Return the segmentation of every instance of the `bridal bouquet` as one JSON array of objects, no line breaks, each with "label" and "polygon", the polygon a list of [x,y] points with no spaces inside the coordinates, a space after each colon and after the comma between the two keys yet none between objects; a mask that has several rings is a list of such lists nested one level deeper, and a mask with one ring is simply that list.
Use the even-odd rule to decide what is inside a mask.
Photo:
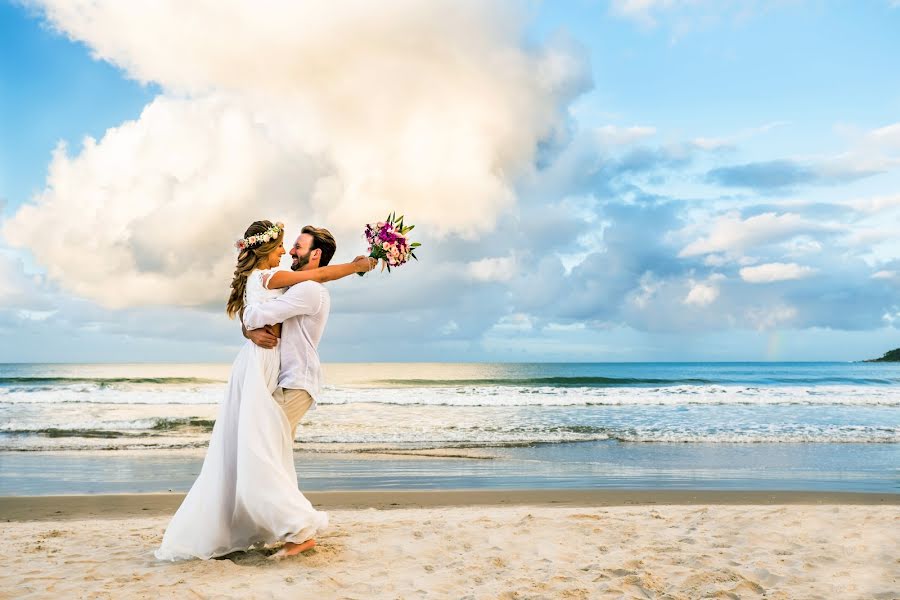
[{"label": "bridal bouquet", "polygon": [[386,268],[390,273],[391,267],[396,267],[406,263],[410,258],[418,260],[413,251],[422,244],[409,242],[407,235],[414,227],[414,225],[404,226],[402,215],[398,217],[392,212],[385,221],[367,224],[364,233],[364,237],[368,244],[369,257],[383,261],[382,269]]}]

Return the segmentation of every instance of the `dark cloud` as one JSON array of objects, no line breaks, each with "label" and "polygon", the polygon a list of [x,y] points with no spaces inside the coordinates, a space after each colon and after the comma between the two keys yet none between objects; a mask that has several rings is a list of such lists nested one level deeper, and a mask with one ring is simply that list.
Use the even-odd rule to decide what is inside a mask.
[{"label": "dark cloud", "polygon": [[712,169],[706,175],[707,182],[727,187],[747,188],[760,192],[780,191],[803,185],[832,185],[845,183],[874,175],[880,171],[872,169],[860,169],[837,164],[829,165],[807,165],[793,160],[782,159],[769,161],[749,163]]},{"label": "dark cloud", "polygon": [[[665,240],[665,233],[683,226],[678,204],[646,196],[639,201],[627,204],[608,202],[599,211],[598,219],[607,223],[602,235],[602,248],[590,253],[566,275],[560,262],[543,261],[537,273],[523,275],[524,286],[520,283],[514,284],[516,305],[531,311],[539,309],[539,316],[566,320],[593,320],[598,321],[619,320],[622,307],[629,292],[640,286],[640,279],[649,272],[665,276],[683,272],[691,263],[677,258],[677,249]],[[528,297],[523,292],[529,287],[540,290],[538,294]]]},{"label": "dark cloud", "polygon": [[727,187],[741,187],[762,190],[768,190],[793,187],[800,184],[811,183],[817,179],[815,172],[809,168],[789,160],[776,160],[772,161],[753,163],[713,169],[707,173],[707,181]]},{"label": "dark cloud", "polygon": [[608,172],[612,174],[619,175],[653,172],[662,169],[683,168],[690,164],[696,154],[697,148],[685,145],[675,145],[673,146],[652,148],[648,147],[640,147],[629,151],[616,160],[610,162]]}]

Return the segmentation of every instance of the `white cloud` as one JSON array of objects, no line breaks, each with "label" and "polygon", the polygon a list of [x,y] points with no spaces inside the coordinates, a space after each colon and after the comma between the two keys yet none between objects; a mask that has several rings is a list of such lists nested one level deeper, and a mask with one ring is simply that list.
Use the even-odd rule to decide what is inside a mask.
[{"label": "white cloud", "polygon": [[136,305],[201,304],[223,300],[234,264],[233,243],[251,221],[263,218],[283,220],[299,228],[302,204],[291,207],[311,187],[310,160],[293,162],[272,143],[271,131],[228,99],[210,97],[198,102],[159,97],[145,109],[140,119],[109,130],[99,143],[89,138],[80,154],[71,158],[63,145],[54,152],[45,190],[4,224],[3,233],[12,245],[28,248],[50,277],[72,293],[115,307]]},{"label": "white cloud", "polygon": [[525,313],[514,313],[500,318],[498,322],[493,327],[491,331],[512,333],[533,331],[535,318]]},{"label": "white cloud", "polygon": [[725,265],[729,263],[730,259],[724,255],[718,254],[709,254],[703,258],[703,264],[711,267],[720,267]]},{"label": "white cloud", "polygon": [[620,127],[612,125],[600,126],[595,130],[597,139],[601,146],[605,146],[609,145],[616,146],[628,145],[649,138],[656,134],[656,128],[648,126],[640,126]]},{"label": "white cloud", "polygon": [[762,308],[755,307],[745,310],[745,319],[753,328],[761,330],[770,330],[790,325],[793,320],[797,318],[798,313],[796,308],[792,306],[784,304],[780,304],[775,306]]},{"label": "white cloud", "polygon": [[656,25],[656,20],[653,13],[662,10],[674,7],[680,4],[684,4],[684,0],[613,0],[611,3],[611,10],[613,13],[632,20],[646,26],[652,26]]},{"label": "white cloud", "polygon": [[475,280],[484,282],[495,281],[509,281],[515,276],[516,264],[515,257],[509,257],[487,258],[468,263],[466,270],[470,278]]},{"label": "white cloud", "polygon": [[841,154],[819,160],[813,165],[822,177],[838,180],[847,179],[897,170],[900,166],[900,122],[868,130],[848,125],[836,125],[835,130],[850,142],[847,150]]},{"label": "white cloud", "polygon": [[810,221],[797,214],[789,213],[780,214],[768,212],[743,219],[736,213],[731,213],[715,220],[708,235],[689,243],[679,253],[679,257],[688,257],[719,252],[741,251],[762,244],[783,241],[804,233],[831,230],[829,226]]},{"label": "white cloud", "polygon": [[56,314],[57,314],[58,310],[37,311],[25,309],[17,310],[17,316],[21,319],[35,321],[44,321]]},{"label": "white cloud", "polygon": [[724,137],[697,137],[691,142],[700,149],[710,151],[730,149],[735,149],[738,143],[766,133],[778,127],[790,124],[785,121],[776,121],[774,122],[766,123],[760,126],[743,129],[734,134]]},{"label": "white cloud", "polygon": [[663,283],[655,277],[653,273],[648,271],[642,274],[638,282],[637,288],[632,291],[630,302],[638,308],[643,310],[656,298],[657,294],[662,287]]},{"label": "white cloud", "polygon": [[742,279],[749,283],[767,283],[781,281],[802,279],[813,275],[817,273],[817,269],[811,267],[799,265],[795,263],[784,263],[774,262],[755,266],[741,268],[739,272]]},{"label": "white cloud", "polygon": [[25,273],[22,260],[11,253],[4,251],[0,251],[0,309],[9,308],[34,308],[39,304],[43,304],[43,298],[38,298],[40,281],[38,277],[30,276]]},{"label": "white cloud", "polygon": [[856,152],[850,152],[825,159],[810,165],[810,170],[821,180],[825,182],[833,182],[850,181],[893,170],[900,165],[900,158],[869,150],[863,150]]},{"label": "white cloud", "polygon": [[[116,307],[144,304],[200,304],[222,301],[233,266],[230,244],[253,219],[282,219],[292,228],[312,221],[349,234],[368,220],[395,210],[434,234],[473,236],[492,230],[498,217],[515,205],[515,179],[530,172],[538,145],[564,123],[567,104],[587,87],[588,71],[579,51],[561,40],[541,46],[522,45],[523,15],[510,4],[448,0],[425,3],[402,0],[367,2],[186,3],[167,0],[151,3],[40,1],[32,3],[43,8],[51,24],[140,80],[158,82],[166,92],[147,107],[139,119],[109,130],[101,140],[89,140],[75,156],[60,148],[53,157],[46,189],[5,223],[4,234],[13,245],[30,250],[52,278],[73,293]],[[46,232],[59,232],[48,244]]]},{"label": "white cloud", "polygon": [[673,41],[687,33],[708,28],[724,21],[739,23],[748,19],[759,13],[781,4],[785,0],[766,0],[751,2],[731,0],[611,0],[610,13],[630,20],[646,28],[655,28],[664,18],[664,23],[670,26],[673,36]]},{"label": "white cloud", "polygon": [[822,252],[823,248],[823,244],[809,236],[800,236],[789,241],[784,244],[784,255],[792,257],[808,256]]},{"label": "white cloud", "polygon": [[704,307],[710,305],[718,299],[720,295],[720,289],[719,284],[727,278],[719,273],[711,273],[704,282],[698,282],[691,279],[687,282],[690,288],[682,303],[699,307]]},{"label": "white cloud", "polygon": [[847,245],[863,248],[870,248],[883,242],[896,240],[898,230],[896,225],[882,225],[880,226],[859,226],[849,231],[846,239]]},{"label": "white cloud", "polygon": [[877,215],[881,213],[895,209],[900,208],[900,194],[884,195],[854,199],[843,203],[851,207],[857,211],[871,215]]},{"label": "white cloud", "polygon": [[[854,252],[869,254],[874,261],[886,260],[896,256],[897,223],[900,223],[900,194],[882,194],[869,196],[852,197],[824,202],[805,199],[779,201],[780,208],[807,215],[812,219],[818,218],[823,227],[822,231],[840,234],[831,240]],[[781,244],[780,258],[801,258],[827,251],[827,246],[810,235],[800,235]],[[828,215],[831,221],[823,221],[822,215]]]},{"label": "white cloud", "polygon": [[733,148],[733,142],[724,138],[717,138],[699,137],[692,140],[693,144],[702,150],[711,151]]},{"label": "white cloud", "polygon": [[450,320],[440,328],[440,333],[443,335],[451,335],[459,331],[459,326],[454,320]]},{"label": "white cloud", "polygon": [[688,294],[683,301],[686,304],[702,307],[710,304],[718,298],[719,294],[719,289],[715,286],[708,283],[695,283],[691,288]]},{"label": "white cloud", "polygon": [[[868,141],[874,144],[883,146],[900,148],[900,122],[871,130],[866,136]],[[899,6],[900,0],[897,0]]]},{"label": "white cloud", "polygon": [[566,332],[581,331],[586,329],[586,325],[582,322],[566,323],[562,323],[550,322],[542,328],[542,331],[551,332]]}]

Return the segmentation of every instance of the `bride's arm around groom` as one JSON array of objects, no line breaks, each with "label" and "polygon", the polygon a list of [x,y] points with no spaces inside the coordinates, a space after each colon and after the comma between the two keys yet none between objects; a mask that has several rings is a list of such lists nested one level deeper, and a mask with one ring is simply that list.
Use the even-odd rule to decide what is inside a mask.
[{"label": "bride's arm around groom", "polygon": [[[267,284],[269,288],[292,286],[281,296],[256,305],[245,307],[242,320],[247,331],[259,329],[269,325],[275,325],[295,316],[315,314],[320,311],[322,303],[321,287],[313,285],[294,284],[290,277],[296,276],[299,272],[280,271],[273,274]],[[338,279],[354,273],[364,273],[372,269],[373,258],[359,256],[351,263],[317,268],[314,272],[321,272],[321,277],[306,278],[304,282],[314,282],[318,283]]]}]

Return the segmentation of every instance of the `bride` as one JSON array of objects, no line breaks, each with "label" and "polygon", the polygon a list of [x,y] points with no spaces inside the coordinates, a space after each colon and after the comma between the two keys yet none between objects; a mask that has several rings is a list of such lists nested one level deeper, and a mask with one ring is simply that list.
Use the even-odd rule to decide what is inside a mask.
[{"label": "bride", "polygon": [[[287,417],[273,398],[277,385],[280,366],[279,347],[264,349],[247,340],[234,361],[225,396],[221,403],[201,472],[170,523],[154,556],[161,560],[208,559],[255,546],[285,542],[285,548],[274,556],[293,555],[315,546],[314,537],[328,526],[328,514],[316,510],[299,490],[292,454],[293,437]],[[245,231],[245,237],[235,245],[240,249],[226,312],[231,317],[242,314],[243,308],[279,296],[289,286],[308,280],[324,282],[372,269],[370,260],[359,256],[354,262],[304,271],[284,271],[277,268],[284,253],[284,225],[269,221],[256,221]]]}]

